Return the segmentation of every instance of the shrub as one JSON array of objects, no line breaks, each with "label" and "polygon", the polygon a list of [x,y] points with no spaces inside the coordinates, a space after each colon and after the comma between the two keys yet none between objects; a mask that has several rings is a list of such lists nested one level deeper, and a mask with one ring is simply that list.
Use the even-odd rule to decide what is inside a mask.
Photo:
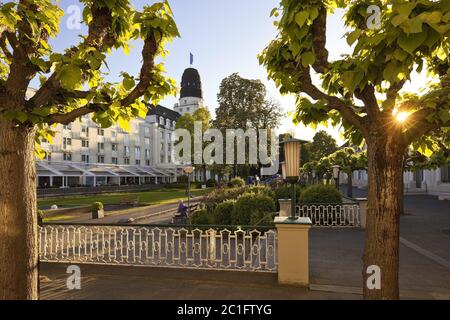
[{"label": "shrub", "polygon": [[334,186],[330,185],[313,185],[303,190],[300,194],[300,203],[304,204],[325,203],[342,203],[342,196],[338,190]]},{"label": "shrub", "polygon": [[247,192],[255,194],[265,195],[275,199],[275,194],[274,192],[270,187],[262,185],[257,185],[259,186],[251,186],[247,187]]},{"label": "shrub", "polygon": [[216,187],[217,183],[216,180],[212,179],[208,179],[206,183],[206,185],[208,188],[215,187]]},{"label": "shrub", "polygon": [[244,187],[245,186],[245,182],[242,178],[238,177],[232,179],[228,182],[228,186],[232,188]]},{"label": "shrub", "polygon": [[222,188],[218,188],[207,194],[205,198],[203,199],[203,203],[206,207],[209,212],[213,212],[216,207],[221,203],[225,201],[225,200],[236,199],[245,192],[245,188],[234,188],[226,189]]},{"label": "shrub", "polygon": [[232,223],[232,217],[233,211],[236,201],[234,200],[226,200],[218,205],[214,210],[213,213],[213,218],[214,224],[223,225],[231,225]]},{"label": "shrub", "polygon": [[191,219],[191,223],[195,225],[206,225],[213,224],[213,218],[211,214],[208,211],[204,210],[198,210],[194,212],[193,212],[190,218]]},{"label": "shrub", "polygon": [[232,219],[233,224],[238,225],[248,225],[257,223],[269,213],[273,213],[275,210],[275,205],[274,200],[270,197],[265,195],[259,194],[255,194],[247,193],[238,198],[234,207],[232,216],[233,220]]},{"label": "shrub", "polygon": [[105,207],[104,206],[102,202],[94,202],[92,205],[92,210],[97,211],[101,210]]}]

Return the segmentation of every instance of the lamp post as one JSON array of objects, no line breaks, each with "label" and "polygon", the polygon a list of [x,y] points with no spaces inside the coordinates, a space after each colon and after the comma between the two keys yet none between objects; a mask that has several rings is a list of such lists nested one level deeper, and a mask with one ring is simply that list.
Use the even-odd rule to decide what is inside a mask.
[{"label": "lamp post", "polygon": [[188,188],[187,192],[188,200],[188,212],[190,215],[190,200],[191,196],[190,191],[190,177],[194,170],[194,167],[192,166],[187,166],[183,168],[183,172],[188,176],[188,184],[187,188]]},{"label": "lamp post", "polygon": [[[300,152],[301,144],[307,142],[302,140],[292,138],[283,142],[284,148],[284,157],[285,159],[283,176],[286,182],[291,184],[292,188],[291,199],[291,219],[295,219],[296,193],[296,184],[299,178],[300,160]],[[283,163],[282,168],[283,170]]]},{"label": "lamp post", "polygon": [[335,181],[335,185],[338,190],[339,187],[339,182],[340,170],[340,166],[338,165],[333,165],[332,167],[333,173],[333,177]]}]

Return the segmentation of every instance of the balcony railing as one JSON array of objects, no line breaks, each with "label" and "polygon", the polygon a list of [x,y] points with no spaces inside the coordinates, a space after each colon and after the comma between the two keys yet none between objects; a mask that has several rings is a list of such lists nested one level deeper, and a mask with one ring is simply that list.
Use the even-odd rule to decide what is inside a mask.
[{"label": "balcony railing", "polygon": [[296,215],[302,217],[306,217],[310,218],[312,223],[314,226],[335,227],[361,227],[360,211],[360,207],[358,203],[344,203],[342,204],[305,204],[296,206]]},{"label": "balcony railing", "polygon": [[251,228],[215,227],[160,225],[129,225],[45,224],[39,227],[40,253],[40,261],[70,263],[85,263],[115,265],[133,265],[166,267],[189,268],[275,272],[277,268],[277,231],[269,228],[256,230]]}]

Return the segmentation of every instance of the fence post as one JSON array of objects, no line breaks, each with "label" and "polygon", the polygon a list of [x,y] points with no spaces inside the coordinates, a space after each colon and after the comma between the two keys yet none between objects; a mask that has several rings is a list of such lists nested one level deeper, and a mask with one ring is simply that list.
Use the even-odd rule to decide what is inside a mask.
[{"label": "fence post", "polygon": [[280,217],[275,217],[275,224],[277,229],[278,245],[278,283],[283,284],[307,286],[309,285],[309,258],[308,253],[309,241],[308,236],[311,225],[311,220],[305,217],[301,217],[294,220],[289,217]]},{"label": "fence post", "polygon": [[366,224],[367,208],[367,198],[356,198],[355,200],[359,203],[360,215],[360,220],[361,228],[364,229],[366,228]]},{"label": "fence post", "polygon": [[280,205],[279,217],[289,217],[291,214],[291,208],[292,202],[291,204],[291,199],[279,199],[279,207]]}]

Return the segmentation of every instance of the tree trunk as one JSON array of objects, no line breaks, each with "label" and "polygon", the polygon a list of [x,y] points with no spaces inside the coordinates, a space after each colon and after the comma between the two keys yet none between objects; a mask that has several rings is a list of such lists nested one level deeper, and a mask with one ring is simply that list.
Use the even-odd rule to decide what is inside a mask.
[{"label": "tree trunk", "polygon": [[0,120],[0,243],[0,300],[7,299],[38,299],[38,243],[36,201],[36,173],[34,155],[34,130],[30,128],[16,127],[11,122]]},{"label": "tree trunk", "polygon": [[347,180],[347,196],[351,198],[353,197],[353,192],[351,191],[353,191],[352,187],[353,189],[352,182],[352,173],[351,173],[347,175],[348,179]]},{"label": "tree trunk", "polygon": [[[378,138],[368,142],[368,169],[369,177],[365,250],[364,254],[363,283],[364,299],[399,299],[398,275],[399,269],[399,219],[402,184],[403,152],[394,138]],[[380,270],[381,285],[378,289],[368,285],[368,278],[373,285],[373,272],[368,272],[368,266],[378,266]]]}]

